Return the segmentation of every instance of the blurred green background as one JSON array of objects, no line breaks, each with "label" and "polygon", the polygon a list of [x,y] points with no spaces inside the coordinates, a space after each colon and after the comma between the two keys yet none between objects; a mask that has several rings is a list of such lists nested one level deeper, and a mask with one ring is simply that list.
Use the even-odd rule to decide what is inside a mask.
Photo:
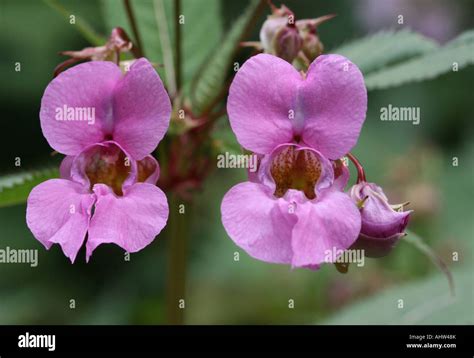
[{"label": "blurred green background", "polygon": [[[243,170],[214,170],[187,214],[190,226],[187,293],[185,315],[188,324],[367,324],[447,324],[474,323],[473,291],[474,213],[472,201],[474,197],[474,122],[473,97],[474,65],[460,71],[447,74],[432,80],[369,93],[369,111],[359,142],[354,152],[363,163],[370,180],[383,185],[392,203],[410,201],[413,214],[410,229],[420,235],[445,261],[453,272],[456,288],[456,298],[450,297],[447,282],[426,256],[402,240],[390,256],[377,260],[367,259],[364,268],[350,267],[348,274],[341,274],[330,264],[317,271],[293,270],[287,266],[271,265],[251,259],[228,238],[220,222],[220,202],[227,189],[246,178]],[[0,247],[39,249],[39,265],[35,269],[23,264],[0,264],[0,324],[158,324],[164,322],[167,236],[166,230],[148,247],[125,261],[123,250],[112,245],[100,245],[87,265],[82,250],[73,266],[56,245],[48,252],[32,236],[25,224],[25,204],[0,209]],[[54,67],[64,59],[56,54],[63,50],[76,50],[90,45],[63,16],[41,1],[0,0],[0,99],[2,112],[0,138],[0,174],[5,175],[31,169],[57,166],[62,156],[51,156],[51,150],[41,132],[38,113],[42,94],[51,78]],[[347,1],[290,1],[286,3],[300,18],[315,17],[329,13],[338,13],[337,17],[321,27],[319,32],[327,50],[346,42],[383,29],[397,29],[396,16],[405,14],[405,26],[410,27],[442,43],[473,27],[474,1]],[[102,1],[59,1],[70,12],[87,20],[97,31],[105,36],[110,32]],[[421,124],[416,126],[408,122],[383,122],[379,120],[380,107],[389,105],[421,108]],[[222,1],[215,25],[227,29],[245,5],[245,1]],[[225,117],[220,124],[222,135],[233,138]],[[123,12],[122,1],[108,1],[107,6]],[[263,14],[249,40],[257,40],[259,28],[265,18]],[[21,168],[15,167],[15,157],[21,157]],[[459,157],[459,166],[452,166],[452,157]],[[15,62],[21,62],[21,72],[15,72]],[[453,252],[459,252],[459,261],[452,261]],[[404,309],[397,308],[399,298],[404,300]],[[240,261],[234,261],[234,252],[240,252]],[[201,2],[204,14],[207,0],[195,0]],[[76,300],[75,309],[70,308],[70,299]],[[294,300],[294,308],[289,308],[289,300]]]}]

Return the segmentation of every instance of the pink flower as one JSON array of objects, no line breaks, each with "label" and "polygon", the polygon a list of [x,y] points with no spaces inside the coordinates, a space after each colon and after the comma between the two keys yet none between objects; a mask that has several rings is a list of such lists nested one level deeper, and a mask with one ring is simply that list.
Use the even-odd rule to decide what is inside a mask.
[{"label": "pink flower", "polygon": [[87,261],[96,247],[103,243],[115,243],[128,252],[136,252],[147,246],[164,227],[168,217],[168,203],[165,195],[155,184],[159,175],[159,164],[150,154],[156,147],[168,128],[171,111],[170,100],[158,75],[148,61],[143,58],[135,61],[125,76],[113,62],[92,61],[71,68],[57,76],[47,87],[42,99],[40,115],[42,131],[52,148],[66,155],[60,167],[61,179],[48,180],[35,187],[29,195],[27,210],[27,224],[34,235],[48,250],[55,242],[60,245],[65,255],[73,262],[87,235],[86,256]]},{"label": "pink flower", "polygon": [[[409,217],[412,211],[396,211],[388,202],[388,200],[383,191],[380,187],[372,183],[362,182],[353,186],[350,191],[350,195],[356,204],[360,206],[362,223],[360,236],[354,244],[352,248],[359,249],[364,249],[367,257],[379,257],[387,255],[397,243],[399,239],[405,235],[404,232],[409,220]],[[403,205],[394,205],[395,209],[403,208]]]},{"label": "pink flower", "polygon": [[327,252],[348,249],[358,237],[361,225],[360,213],[351,198],[342,191],[347,182],[348,172],[338,159],[348,153],[356,143],[365,117],[367,105],[367,95],[362,74],[356,66],[344,57],[337,55],[320,55],[311,65],[304,77],[287,62],[272,55],[262,54],[250,58],[237,73],[230,89],[227,107],[231,126],[241,145],[257,154],[260,159],[258,173],[247,182],[236,184],[224,197],[221,208],[223,226],[234,242],[254,258],[268,262],[290,264],[294,267],[318,268],[323,262],[334,262],[338,257],[327,260]]}]

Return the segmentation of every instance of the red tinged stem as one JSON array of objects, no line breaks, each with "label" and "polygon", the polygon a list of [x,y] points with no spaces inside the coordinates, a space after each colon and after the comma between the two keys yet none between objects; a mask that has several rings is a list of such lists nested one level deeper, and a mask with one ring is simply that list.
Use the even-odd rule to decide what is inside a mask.
[{"label": "red tinged stem", "polygon": [[366,182],[366,178],[364,169],[362,165],[359,161],[353,154],[349,153],[347,153],[347,157],[351,160],[355,167],[356,167],[358,176],[357,181],[357,183],[364,182]]}]

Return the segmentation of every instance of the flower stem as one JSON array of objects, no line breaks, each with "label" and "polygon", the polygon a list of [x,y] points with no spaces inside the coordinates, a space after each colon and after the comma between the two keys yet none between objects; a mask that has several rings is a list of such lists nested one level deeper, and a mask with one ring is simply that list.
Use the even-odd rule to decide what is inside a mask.
[{"label": "flower stem", "polygon": [[168,224],[170,227],[168,241],[168,261],[167,284],[166,291],[167,295],[166,320],[167,324],[180,325],[184,323],[184,308],[182,305],[186,302],[180,300],[185,300],[186,276],[187,238],[187,223],[185,218],[186,214],[180,212],[180,201],[177,195],[173,193],[170,199],[170,218]]},{"label": "flower stem", "polygon": [[136,51],[138,56],[136,57],[143,57],[144,55],[140,36],[133,10],[130,3],[130,0],[124,0],[124,5],[126,10],[127,16],[131,26],[135,40],[135,42],[137,49]]},{"label": "flower stem", "polygon": [[358,177],[357,179],[357,183],[364,182],[366,182],[366,178],[364,169],[362,165],[359,161],[353,154],[349,153],[347,153],[347,157],[352,161],[357,170]]},{"label": "flower stem", "polygon": [[170,34],[168,30],[168,23],[167,16],[165,10],[164,0],[154,0],[153,4],[160,42],[162,52],[166,78],[166,82],[169,94],[171,98],[175,98],[177,90],[176,85],[175,65],[173,57],[174,56],[172,47]]},{"label": "flower stem", "polygon": [[180,20],[181,12],[181,0],[174,0],[175,24],[176,53],[175,60],[176,85],[178,93],[181,88],[181,65],[182,47],[181,49],[182,36]]}]

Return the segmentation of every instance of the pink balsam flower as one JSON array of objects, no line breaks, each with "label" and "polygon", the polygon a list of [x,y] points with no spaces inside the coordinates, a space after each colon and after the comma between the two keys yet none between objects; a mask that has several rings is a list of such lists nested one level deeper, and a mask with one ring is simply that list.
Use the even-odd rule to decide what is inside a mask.
[{"label": "pink balsam flower", "polygon": [[349,248],[359,236],[361,225],[361,217],[357,206],[343,190],[348,180],[348,170],[339,159],[351,150],[356,143],[366,114],[367,104],[367,94],[362,74],[356,66],[347,59],[338,55],[321,55],[311,64],[306,75],[302,75],[287,62],[273,55],[261,54],[250,58],[237,73],[230,89],[227,108],[232,128],[242,146],[258,155],[259,165],[257,175],[253,175],[248,182],[237,184],[224,197],[221,208],[223,226],[234,242],[253,257],[268,262],[290,264],[294,267],[318,268],[323,262],[336,262],[337,256],[328,261],[327,253]]},{"label": "pink balsam flower", "polygon": [[27,223],[34,236],[48,249],[55,243],[60,245],[65,255],[73,262],[87,235],[86,256],[87,261],[96,247],[104,243],[115,243],[128,252],[136,252],[149,245],[166,224],[169,210],[166,195],[155,185],[159,175],[159,163],[150,155],[163,137],[169,125],[171,110],[170,100],[158,75],[150,63],[144,58],[136,60],[124,76],[118,66],[111,62],[95,61],[77,65],[60,74],[48,85],[42,98],[40,116],[42,131],[51,147],[65,156],[60,168],[61,178],[49,180],[36,186],[29,195],[27,207]]}]

